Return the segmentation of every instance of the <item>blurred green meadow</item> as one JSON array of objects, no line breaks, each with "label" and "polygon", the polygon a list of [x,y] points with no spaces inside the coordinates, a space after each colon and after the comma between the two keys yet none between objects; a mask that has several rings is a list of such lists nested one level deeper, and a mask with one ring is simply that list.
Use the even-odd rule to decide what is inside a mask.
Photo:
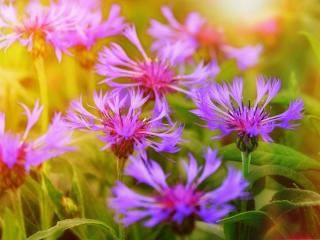
[{"label": "blurred green meadow", "polygon": [[[220,70],[215,82],[230,81],[236,76],[244,76],[245,97],[255,97],[255,81],[257,75],[276,76],[282,80],[282,87],[277,97],[272,100],[272,111],[277,112],[285,111],[291,100],[301,96],[305,104],[304,115],[297,130],[289,131],[278,129],[272,133],[274,143],[259,142],[258,149],[253,153],[249,179],[251,184],[254,200],[249,203],[250,213],[228,218],[216,225],[197,222],[195,230],[188,240],[232,239],[320,239],[320,66],[320,2],[315,0],[280,0],[276,1],[250,0],[225,1],[221,0],[155,0],[151,1],[139,0],[118,0],[113,2],[102,0],[102,8],[106,17],[112,3],[118,3],[122,9],[121,13],[129,23],[134,23],[141,41],[148,53],[153,39],[147,34],[151,18],[164,22],[160,9],[164,5],[170,6],[178,20],[183,21],[189,12],[197,11],[212,25],[223,29],[228,42],[236,46],[261,43],[264,49],[257,65],[244,71],[238,70],[235,60],[225,60],[219,63]],[[118,226],[114,219],[114,211],[107,207],[107,200],[116,181],[116,158],[110,150],[100,151],[104,144],[92,133],[74,132],[71,144],[78,150],[50,160],[39,170],[32,169],[20,189],[26,233],[30,240],[41,239],[118,239]],[[84,103],[92,104],[92,89],[106,91],[110,88],[105,84],[98,83],[104,78],[95,73],[94,65],[98,52],[112,41],[119,43],[132,57],[138,54],[124,37],[118,36],[100,40],[90,52],[73,49],[71,57],[63,53],[61,64],[57,61],[53,49],[47,49],[45,57],[45,72],[47,77],[49,106],[49,117],[56,112],[65,112],[69,107],[70,101],[82,97]],[[9,49],[0,52],[0,111],[6,113],[6,128],[13,132],[23,131],[26,121],[20,102],[32,107],[40,97],[38,82],[32,56],[21,44],[13,44]],[[234,136],[229,136],[217,141],[212,140],[213,132],[201,127],[201,121],[189,111],[194,108],[194,103],[179,93],[173,93],[168,96],[169,105],[172,110],[172,118],[186,126],[182,136],[186,141],[180,144],[181,150],[175,154],[161,153],[148,149],[148,156],[152,159],[157,160],[165,170],[175,176],[182,173],[181,159],[187,159],[188,153],[192,152],[198,160],[203,161],[202,152],[208,146],[217,149],[224,162],[241,169],[241,155],[234,143]],[[1,239],[6,240],[24,239],[19,218],[7,191],[1,191],[0,199]],[[146,228],[141,224],[134,224],[126,229],[126,240],[163,240],[178,239],[168,225],[160,225],[154,228]],[[225,166],[207,181],[208,186],[218,186],[226,173]],[[276,30],[269,32],[263,30],[262,24],[270,19],[276,23]],[[31,138],[41,132],[41,127],[38,123],[31,133]],[[44,227],[40,221],[44,207],[47,223]],[[133,187],[137,187],[130,177],[125,176],[124,181]],[[238,229],[241,224],[247,226],[245,238]],[[27,1],[17,0],[14,4],[22,9]],[[40,181],[40,175],[44,175],[45,181]]]}]

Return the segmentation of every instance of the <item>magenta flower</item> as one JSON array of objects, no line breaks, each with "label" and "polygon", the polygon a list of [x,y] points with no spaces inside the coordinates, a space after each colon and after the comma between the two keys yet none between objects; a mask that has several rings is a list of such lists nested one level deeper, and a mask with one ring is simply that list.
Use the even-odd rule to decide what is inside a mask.
[{"label": "magenta flower", "polygon": [[72,128],[87,131],[98,132],[103,135],[99,138],[106,143],[103,149],[110,148],[119,159],[127,159],[129,155],[133,153],[135,149],[143,151],[148,145],[158,152],[175,152],[179,149],[175,146],[179,143],[183,128],[179,127],[175,124],[165,124],[160,122],[165,115],[164,110],[157,115],[150,118],[142,118],[142,107],[148,99],[148,96],[144,97],[142,92],[130,90],[127,94],[116,90],[105,94],[99,93],[94,95],[95,109],[98,114],[95,115],[86,110],[82,105],[81,101],[72,103],[72,108],[68,113],[68,119],[71,124]]},{"label": "magenta flower", "polygon": [[49,127],[47,133],[33,141],[28,140],[28,135],[32,127],[35,125],[39,118],[43,108],[37,101],[32,112],[24,105],[25,113],[28,119],[26,130],[23,135],[9,133],[5,131],[5,113],[0,114],[0,173],[0,186],[2,190],[10,188],[14,189],[18,187],[22,184],[27,173],[31,167],[39,166],[41,164],[45,161],[73,150],[74,149],[67,145],[70,143],[71,133],[66,124],[61,118],[61,114],[56,114],[53,119],[52,123]]},{"label": "magenta flower", "polygon": [[[129,40],[139,51],[144,59],[138,61],[132,60],[118,44],[112,43],[110,48],[104,48],[102,52],[99,55],[99,64],[97,64],[97,73],[106,77],[104,82],[111,86],[119,88],[138,87],[143,91],[145,95],[150,94],[150,98],[155,99],[155,106],[157,110],[166,108],[167,112],[169,111],[165,97],[166,93],[177,91],[184,93],[189,94],[189,91],[185,89],[194,85],[203,83],[208,75],[208,69],[201,62],[191,74],[177,74],[176,68],[182,60],[189,50],[185,44],[178,42],[172,45],[164,45],[163,48],[162,54],[152,58],[148,57],[139,40],[134,26],[127,28],[124,32],[124,34]],[[123,81],[118,82],[113,81],[121,78],[127,79],[131,82],[124,83]]]},{"label": "magenta flower", "polygon": [[263,46],[260,44],[253,46],[248,46],[241,48],[236,48],[229,46],[225,46],[222,48],[227,58],[234,59],[236,60],[238,67],[240,70],[244,70],[250,67],[251,67],[255,66],[258,62],[261,52],[262,54]]},{"label": "magenta flower", "polygon": [[288,109],[284,112],[274,116],[270,116],[270,112],[266,108],[268,104],[277,94],[280,89],[281,84],[280,80],[274,79],[273,82],[270,78],[266,80],[262,77],[257,77],[257,95],[254,104],[249,101],[248,106],[244,104],[242,95],[243,81],[241,78],[235,78],[232,84],[222,83],[224,84],[216,84],[196,91],[193,97],[198,108],[192,112],[208,123],[207,127],[212,130],[220,130],[222,134],[212,139],[220,138],[233,132],[237,133],[239,137],[238,146],[241,144],[240,149],[252,151],[254,149],[244,149],[250,143],[256,146],[256,137],[261,136],[264,141],[268,142],[273,141],[269,135],[275,128],[293,129],[298,125],[291,122],[302,118],[303,103],[300,98],[290,104]]},{"label": "magenta flower", "polygon": [[110,10],[108,20],[102,20],[102,14],[101,9],[99,5],[100,1],[93,1],[73,0],[74,2],[79,4],[84,8],[87,13],[78,23],[78,28],[76,32],[71,32],[69,35],[69,39],[70,45],[79,47],[83,47],[90,50],[93,45],[99,40],[107,37],[116,35],[121,33],[126,25],[124,22],[124,18],[120,15],[120,5],[112,5]]},{"label": "magenta flower", "polygon": [[161,53],[163,50],[163,46],[169,43],[173,44],[176,42],[181,42],[187,46],[188,52],[185,56],[184,60],[187,61],[201,48],[208,49],[208,52],[211,56],[211,58],[216,59],[218,52],[222,52],[226,58],[235,58],[237,62],[239,69],[244,70],[257,64],[262,50],[262,45],[251,46],[249,45],[242,48],[236,48],[232,47],[227,43],[225,41],[223,31],[216,29],[209,25],[207,21],[201,16],[195,12],[190,13],[183,24],[178,21],[174,16],[171,9],[169,7],[164,6],[161,10],[168,23],[169,24],[164,24],[156,20],[151,20],[151,26],[148,33],[155,39],[151,49]]},{"label": "magenta flower", "polygon": [[109,199],[109,206],[116,210],[116,220],[121,222],[126,226],[141,220],[145,220],[143,224],[147,227],[153,227],[163,222],[171,225],[177,234],[185,235],[190,233],[194,230],[195,219],[209,223],[216,223],[235,208],[229,202],[229,201],[248,196],[245,190],[248,185],[240,172],[231,167],[228,168],[228,174],[221,186],[214,190],[202,190],[198,187],[207,178],[213,174],[221,166],[221,160],[217,156],[217,152],[209,148],[205,155],[205,166],[198,166],[195,158],[189,153],[189,163],[183,161],[184,170],[187,177],[186,183],[179,182],[170,186],[166,180],[169,174],[165,174],[159,164],[154,161],[145,159],[141,157],[131,157],[129,164],[126,169],[125,174],[134,178],[140,183],[146,184],[154,190],[154,194],[147,196],[135,192],[129,188],[122,182],[118,182],[116,186],[112,189],[113,197]]},{"label": "magenta flower", "polygon": [[62,52],[67,53],[72,44],[68,41],[68,34],[75,32],[81,33],[81,29],[79,27],[79,23],[88,15],[88,10],[84,8],[72,1],[66,1],[55,3],[53,2],[47,6],[42,5],[37,1],[31,1],[26,8],[23,14],[19,14],[12,4],[8,5],[1,4],[0,9],[0,27],[2,31],[0,38],[0,48],[7,48],[15,42],[19,42],[35,55],[43,54],[46,50],[47,46],[51,46],[55,51],[58,60],[61,61],[62,56]]}]

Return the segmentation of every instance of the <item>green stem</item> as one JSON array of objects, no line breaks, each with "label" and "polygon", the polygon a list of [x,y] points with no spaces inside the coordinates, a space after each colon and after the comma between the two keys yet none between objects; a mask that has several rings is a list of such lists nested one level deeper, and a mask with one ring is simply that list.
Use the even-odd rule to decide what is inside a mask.
[{"label": "green stem", "polygon": [[[246,178],[247,180],[249,173],[249,168],[251,160],[251,153],[247,152],[241,152],[242,160],[242,170],[244,178]],[[240,233],[246,237],[243,239],[247,239],[248,235],[248,229],[246,225],[241,224],[240,227]],[[247,200],[241,200],[240,207],[240,211],[242,212],[246,212],[248,207],[247,202]]]},{"label": "green stem", "polygon": [[245,152],[241,152],[242,160],[242,169],[243,175],[246,179],[248,176],[249,172],[249,168],[251,160],[251,153]]},{"label": "green stem", "polygon": [[[118,181],[122,181],[123,177],[123,173],[124,163],[125,161],[122,159],[117,159],[117,179]],[[124,240],[126,238],[125,234],[125,230],[123,225],[120,223],[118,224],[119,238],[120,240]]]},{"label": "green stem", "polygon": [[87,84],[88,89],[86,90],[88,90],[87,95],[88,93],[88,97],[92,96],[92,95],[94,91],[96,86],[95,77],[95,71],[92,70],[94,69],[90,69],[89,72],[89,76],[87,81],[89,82],[87,82],[88,86]]},{"label": "green stem", "polygon": [[26,230],[24,220],[24,216],[21,195],[20,189],[18,189],[10,191],[11,199],[12,204],[16,215],[17,215],[19,223],[23,236],[24,240],[26,237]]},{"label": "green stem", "polygon": [[[53,213],[51,209],[49,196],[45,181],[45,175],[47,171],[47,163],[44,163],[42,167],[43,167],[42,172],[43,170],[41,177],[41,194],[39,199],[40,211],[40,221],[41,229],[43,230],[47,229],[51,227],[51,223],[52,215]],[[54,239],[51,237],[49,237],[45,239]]]},{"label": "green stem", "polygon": [[78,91],[77,72],[77,66],[73,58],[69,56],[66,56],[64,59],[64,63],[65,71],[64,73],[66,81],[65,89],[68,99],[73,99],[76,95],[77,97]]},{"label": "green stem", "polygon": [[49,121],[49,109],[48,90],[48,83],[45,70],[43,57],[39,56],[34,59],[34,63],[37,75],[39,85],[40,93],[40,99],[43,106],[44,107],[43,112],[41,116],[41,128],[44,133],[47,130]]}]

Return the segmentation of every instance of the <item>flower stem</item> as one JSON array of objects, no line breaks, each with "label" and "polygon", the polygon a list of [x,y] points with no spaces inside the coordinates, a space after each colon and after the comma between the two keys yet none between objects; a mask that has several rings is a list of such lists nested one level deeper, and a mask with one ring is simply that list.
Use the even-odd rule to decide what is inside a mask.
[{"label": "flower stem", "polygon": [[249,168],[251,160],[251,153],[245,152],[241,152],[242,160],[242,169],[243,175],[246,179],[248,176],[249,172]]},{"label": "flower stem", "polygon": [[[41,194],[39,199],[40,211],[40,219],[41,229],[43,230],[47,229],[51,227],[51,223],[52,215],[53,214],[51,209],[49,195],[47,187],[45,182],[45,178],[47,171],[48,166],[45,162],[42,167],[41,182]],[[52,237],[48,237],[47,240],[53,239]]]},{"label": "flower stem", "polygon": [[16,214],[18,218],[19,224],[20,225],[23,236],[23,238],[26,238],[26,232],[24,220],[24,216],[22,202],[20,189],[18,189],[10,191],[11,198],[11,202],[13,206],[15,213]]},{"label": "flower stem", "polygon": [[87,80],[87,85],[88,83],[87,87],[88,93],[87,91],[88,97],[92,96],[92,95],[94,91],[96,86],[95,79],[95,73],[92,68],[91,70],[90,68],[89,72],[89,76]]},{"label": "flower stem", "polygon": [[42,102],[44,108],[41,117],[41,128],[43,132],[47,130],[49,121],[49,109],[48,90],[48,83],[45,70],[44,64],[44,60],[42,56],[38,56],[34,59],[34,63],[37,75],[39,86],[40,92],[40,96],[41,104]]},{"label": "flower stem", "polygon": [[[117,159],[117,179],[118,181],[122,181],[123,177],[123,173],[124,163],[125,161],[121,159]],[[124,240],[125,238],[125,231],[124,226],[120,223],[118,224],[119,238],[120,240]]]}]

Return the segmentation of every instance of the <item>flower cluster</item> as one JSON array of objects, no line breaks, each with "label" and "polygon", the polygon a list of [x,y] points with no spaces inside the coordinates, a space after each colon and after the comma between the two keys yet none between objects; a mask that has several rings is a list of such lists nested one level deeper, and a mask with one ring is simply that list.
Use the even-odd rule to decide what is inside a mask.
[{"label": "flower cluster", "polygon": [[221,29],[217,29],[209,25],[205,19],[197,13],[193,12],[188,15],[183,25],[177,20],[169,7],[165,6],[162,8],[162,12],[168,23],[168,25],[162,23],[156,20],[151,20],[151,26],[149,30],[149,33],[155,40],[151,48],[161,53],[163,51],[163,47],[167,44],[174,44],[177,42],[183,43],[189,51],[185,51],[184,60],[189,61],[198,50],[204,48],[208,48],[209,50],[210,57],[216,59],[220,52],[224,53],[226,59],[231,58],[236,60],[239,69],[244,70],[257,64],[260,55],[263,49],[262,44],[250,45],[240,48],[233,47],[226,43],[225,37]]},{"label": "flower cluster", "polygon": [[187,178],[185,183],[179,182],[170,186],[166,180],[168,175],[165,174],[159,164],[152,160],[145,159],[142,157],[132,157],[125,174],[134,178],[140,183],[146,184],[154,190],[154,194],[147,196],[137,193],[133,191],[120,181],[112,190],[114,196],[109,201],[109,206],[113,208],[117,211],[117,219],[127,226],[141,220],[145,220],[144,225],[147,227],[153,227],[162,222],[171,224],[175,232],[182,235],[191,233],[194,228],[195,220],[201,220],[208,223],[215,223],[235,208],[228,201],[248,196],[245,190],[248,184],[243,178],[240,172],[231,167],[228,168],[228,174],[221,186],[216,189],[210,191],[206,190],[201,190],[199,186],[207,178],[213,174],[221,166],[221,160],[217,156],[217,152],[209,148],[205,155],[205,166],[198,166],[196,159],[190,154],[189,156],[190,162],[182,161]]},{"label": "flower cluster", "polygon": [[126,159],[132,154],[135,149],[143,151],[148,145],[159,152],[176,152],[178,149],[176,145],[180,140],[182,128],[176,124],[166,124],[161,121],[166,114],[165,109],[157,115],[143,118],[142,111],[142,107],[148,99],[148,96],[144,96],[142,91],[129,90],[128,93],[125,91],[114,90],[103,95],[101,92],[94,95],[95,110],[99,113],[95,115],[86,110],[80,101],[72,103],[72,108],[68,113],[68,118],[72,128],[87,131],[99,132],[103,135],[99,138],[106,143],[103,149],[110,148],[119,159]]},{"label": "flower cluster", "polygon": [[2,31],[0,38],[0,48],[7,48],[13,43],[18,41],[36,56],[42,55],[46,52],[47,46],[52,46],[59,61],[61,61],[62,53],[69,53],[69,49],[74,46],[83,45],[88,48],[91,47],[96,40],[107,36],[119,33],[123,26],[123,18],[119,16],[119,7],[115,6],[111,8],[109,19],[103,22],[101,18],[101,12],[96,9],[88,8],[84,1],[75,0],[67,1],[52,2],[49,6],[43,5],[37,1],[31,1],[26,8],[23,15],[19,14],[16,9],[12,4],[7,5],[3,4],[0,5],[0,28]]},{"label": "flower cluster", "polygon": [[5,114],[1,113],[0,118],[0,178],[0,185],[1,191],[8,189],[14,189],[19,187],[23,183],[26,176],[31,167],[39,166],[45,161],[63,154],[74,150],[73,148],[68,146],[70,144],[71,136],[71,132],[65,121],[62,120],[61,114],[56,114],[53,119],[46,134],[32,141],[27,140],[28,135],[32,127],[35,125],[39,118],[42,111],[42,105],[41,107],[37,101],[33,110],[31,111],[23,104],[28,121],[24,134],[21,136],[18,134],[13,134],[9,132],[5,132]]},{"label": "flower cluster", "polygon": [[261,136],[264,141],[270,142],[272,139],[269,134],[276,128],[281,128],[292,129],[298,125],[290,122],[301,119],[302,117],[303,103],[301,99],[292,102],[287,110],[280,114],[274,116],[270,116],[270,112],[266,108],[268,104],[277,94],[280,89],[281,84],[280,80],[265,79],[261,76],[257,78],[257,94],[255,102],[251,103],[250,100],[247,105],[244,102],[242,93],[243,89],[243,80],[240,78],[235,78],[232,84],[224,83],[211,85],[195,91],[193,98],[198,108],[192,112],[208,123],[207,126],[210,130],[220,130],[222,134],[213,138],[214,139],[223,137],[233,132],[237,133],[239,137],[238,142],[238,147],[243,151],[247,151],[251,152],[257,146],[257,137]]}]

